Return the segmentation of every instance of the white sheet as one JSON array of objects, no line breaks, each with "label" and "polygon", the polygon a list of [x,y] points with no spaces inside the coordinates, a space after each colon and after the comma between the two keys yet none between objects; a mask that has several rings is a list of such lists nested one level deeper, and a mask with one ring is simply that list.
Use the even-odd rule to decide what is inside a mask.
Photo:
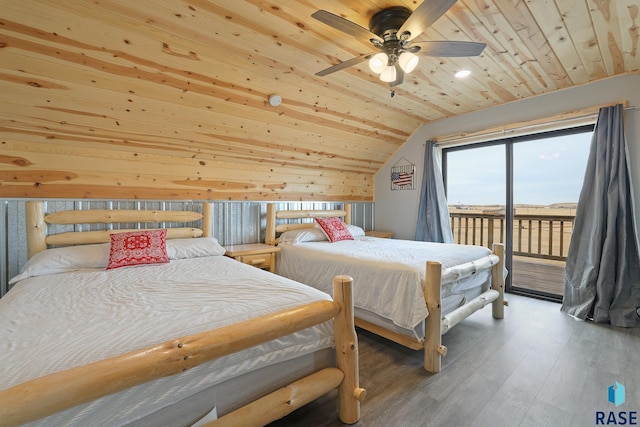
[{"label": "white sheet", "polygon": [[[171,339],[216,328],[313,301],[331,299],[324,293],[222,256],[173,260],[168,264],[127,268],[106,271],[97,269],[35,277],[21,281],[0,300],[0,390],[39,376],[103,359]],[[66,425],[63,418],[71,425],[121,425],[157,410],[231,377],[320,349],[333,346],[332,323],[326,323],[200,366],[178,375],[157,380],[42,420],[41,425]]]},{"label": "white sheet", "polygon": [[354,277],[354,304],[357,310],[366,310],[391,321],[397,326],[413,331],[428,315],[423,290],[427,260],[438,261],[443,265],[442,280],[443,284],[442,299],[464,293],[470,287],[487,286],[491,271],[490,267],[498,262],[498,257],[485,247],[477,246],[433,243],[370,237],[366,236],[333,243],[326,241],[289,244],[280,244],[281,249],[277,265],[277,273],[312,286],[329,293],[331,289],[325,284],[326,280],[338,274],[345,274]]}]

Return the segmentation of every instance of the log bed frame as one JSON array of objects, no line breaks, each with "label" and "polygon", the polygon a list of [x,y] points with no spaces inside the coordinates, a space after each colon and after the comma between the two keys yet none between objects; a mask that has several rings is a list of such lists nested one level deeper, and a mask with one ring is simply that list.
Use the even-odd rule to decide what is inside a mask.
[{"label": "log bed frame", "polygon": [[[177,374],[200,364],[329,320],[333,318],[337,359],[337,368],[325,368],[275,391],[206,425],[210,426],[263,425],[283,417],[309,402],[334,389],[338,389],[339,420],[348,424],[355,424],[360,418],[360,404],[366,393],[359,385],[357,338],[353,322],[352,280],[349,276],[338,276],[333,279],[334,301],[319,301],[213,330],[175,339],[125,354],[37,378],[4,390],[0,391],[0,426],[13,426],[42,418],[75,406],[159,378]],[[71,245],[110,242],[109,234],[128,230],[73,232],[47,236],[45,224],[63,224],[173,222],[185,222],[202,220],[202,229],[190,228],[173,228],[168,231],[167,238],[211,236],[212,227],[211,204],[203,203],[202,213],[183,211],[104,210],[82,211],[66,211],[45,215],[43,202],[27,202],[26,210],[28,253],[29,257],[51,245]]]},{"label": "log bed frame", "polygon": [[[509,304],[504,300],[504,248],[502,244],[493,244],[492,252],[499,257],[500,261],[492,267],[492,285],[490,289],[462,306],[443,316],[441,308],[441,279],[442,267],[439,262],[427,261],[426,268],[425,282],[423,288],[425,301],[430,315],[425,320],[425,340],[421,341],[360,319],[355,317],[355,325],[359,327],[414,350],[424,350],[424,369],[432,373],[441,372],[441,358],[446,355],[447,349],[442,343],[442,336],[451,328],[467,317],[492,302],[492,314],[495,319],[504,319],[504,306]],[[323,217],[341,217],[346,224],[351,224],[351,204],[345,204],[343,210],[304,210],[278,211],[275,204],[267,204],[266,244],[277,245],[279,234],[289,230],[297,230],[318,227],[314,222],[290,223],[277,224],[279,218],[285,220]]]}]

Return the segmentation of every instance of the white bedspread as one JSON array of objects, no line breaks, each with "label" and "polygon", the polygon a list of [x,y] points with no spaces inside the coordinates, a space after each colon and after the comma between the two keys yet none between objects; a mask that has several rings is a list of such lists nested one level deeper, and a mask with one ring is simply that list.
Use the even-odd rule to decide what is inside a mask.
[{"label": "white bedspread", "polygon": [[[221,256],[171,260],[168,264],[117,269],[106,271],[96,269],[34,277],[21,281],[0,300],[0,390],[39,376],[110,357],[171,339],[216,328],[313,301],[330,299],[327,294]],[[323,324],[197,367],[176,376],[164,378],[100,400],[98,404],[88,404],[71,410],[75,415],[70,425],[120,425],[182,399],[230,377],[324,348],[333,346],[331,322]],[[63,425],[56,416],[43,420],[42,425]]]},{"label": "white bedspread", "polygon": [[345,274],[354,277],[354,304],[356,308],[367,310],[391,321],[402,328],[413,329],[428,316],[423,290],[427,260],[437,261],[442,264],[443,299],[468,287],[487,282],[491,272],[490,267],[500,260],[487,248],[479,246],[433,243],[362,236],[355,239],[335,242],[321,241],[282,244],[277,266],[277,273],[331,293],[330,287],[326,286],[326,280],[338,274]]}]

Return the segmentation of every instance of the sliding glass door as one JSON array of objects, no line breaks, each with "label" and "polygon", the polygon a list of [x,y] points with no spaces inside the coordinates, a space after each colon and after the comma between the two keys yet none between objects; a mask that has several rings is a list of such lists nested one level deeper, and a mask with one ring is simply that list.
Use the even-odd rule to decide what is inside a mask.
[{"label": "sliding glass door", "polygon": [[561,300],[564,287],[564,268],[580,191],[584,176],[593,126],[502,140],[490,143],[443,149],[443,170],[455,242],[463,244],[478,244],[489,246],[494,242],[505,243],[506,265],[510,273],[507,282],[507,291],[520,293],[553,300]]},{"label": "sliding glass door", "polygon": [[454,242],[462,244],[483,245],[489,247],[495,242],[504,242],[504,225],[506,208],[505,151],[503,145],[483,145],[470,150],[447,150],[443,165],[443,173],[446,179],[447,198],[453,232]]}]

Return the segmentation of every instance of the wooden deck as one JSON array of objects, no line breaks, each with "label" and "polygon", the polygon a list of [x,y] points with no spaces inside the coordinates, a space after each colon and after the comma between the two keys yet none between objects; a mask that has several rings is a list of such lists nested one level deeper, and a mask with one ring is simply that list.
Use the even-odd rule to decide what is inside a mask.
[{"label": "wooden deck", "polygon": [[512,285],[516,287],[540,291],[557,295],[563,295],[564,289],[565,262],[525,257],[514,256],[513,260],[512,277]]}]

